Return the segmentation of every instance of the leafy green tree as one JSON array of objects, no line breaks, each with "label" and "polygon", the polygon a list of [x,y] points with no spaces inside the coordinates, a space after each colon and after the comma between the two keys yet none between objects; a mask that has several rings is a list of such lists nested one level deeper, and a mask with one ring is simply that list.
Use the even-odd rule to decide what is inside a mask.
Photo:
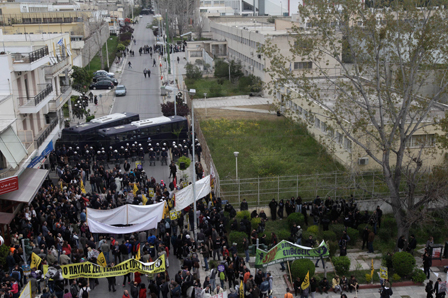
[{"label": "leafy green tree", "polygon": [[[407,0],[380,2],[372,1],[373,9],[367,9],[362,1],[350,0],[335,3],[324,0],[311,0],[304,6],[299,6],[300,26],[295,26],[291,29],[290,44],[287,53],[279,48],[274,39],[267,40],[261,50],[269,62],[266,70],[277,83],[267,85],[271,94],[293,84],[295,91],[285,97],[286,100],[296,97],[311,104],[322,106],[325,111],[325,121],[341,133],[356,149],[352,160],[357,160],[358,156],[366,156],[381,169],[388,188],[388,197],[386,201],[392,207],[399,235],[408,235],[411,226],[428,218],[427,205],[445,199],[435,190],[423,189],[425,194],[417,199],[416,192],[418,183],[426,174],[434,153],[433,141],[430,137],[419,141],[411,151],[409,145],[415,134],[426,134],[429,126],[435,125],[440,100],[447,90],[447,78],[448,70],[445,66],[448,49],[446,10],[439,8],[447,5],[446,1],[431,2]],[[290,71],[291,61],[300,61],[303,69]],[[433,88],[431,95],[421,96],[422,89],[429,85]],[[386,5],[388,9],[377,9]]]},{"label": "leafy green tree", "polygon": [[72,66],[73,72],[71,76],[72,77],[74,86],[75,86],[83,90],[83,91],[88,90],[88,88],[93,77],[93,74],[84,68],[76,67],[78,66]]},{"label": "leafy green tree", "polygon": [[197,80],[202,78],[202,73],[201,69],[197,66],[190,63],[187,63],[186,67],[185,65],[186,71],[186,76],[188,79]]}]

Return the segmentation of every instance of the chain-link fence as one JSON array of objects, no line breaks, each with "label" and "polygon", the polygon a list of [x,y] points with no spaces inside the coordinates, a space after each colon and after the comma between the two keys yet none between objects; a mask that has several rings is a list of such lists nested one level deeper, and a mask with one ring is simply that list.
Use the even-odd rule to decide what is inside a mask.
[{"label": "chain-link fence", "polygon": [[[335,172],[331,173],[287,176],[266,177],[224,180],[220,181],[221,190],[220,195],[222,199],[227,200],[238,206],[243,199],[246,199],[250,206],[266,206],[274,198],[277,200],[300,196],[306,201],[314,199],[316,196],[348,199],[352,195],[357,199],[383,198],[389,196],[388,189],[381,173],[377,172],[368,172],[360,174],[352,174],[344,172]],[[406,187],[406,182],[404,181],[401,187],[402,192]]]}]

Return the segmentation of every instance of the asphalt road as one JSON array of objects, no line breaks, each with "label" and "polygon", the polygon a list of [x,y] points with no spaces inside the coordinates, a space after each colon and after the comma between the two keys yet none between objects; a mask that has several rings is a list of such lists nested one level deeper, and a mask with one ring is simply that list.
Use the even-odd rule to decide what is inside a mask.
[{"label": "asphalt road", "polygon": [[[132,68],[125,67],[120,83],[125,85],[127,89],[127,96],[116,98],[113,108],[112,113],[121,112],[129,112],[140,113],[140,119],[156,117],[162,115],[160,105],[162,101],[160,94],[159,73],[156,67],[152,68],[152,61],[149,54],[138,55],[138,50],[141,46],[148,45],[152,46],[155,42],[155,38],[151,30],[146,28],[146,24],[152,22],[152,16],[144,16],[140,19],[140,23],[135,27],[134,36],[136,40],[136,44],[132,48],[135,52],[135,57],[128,57],[128,61],[132,62]],[[94,290],[90,292],[90,297],[98,297],[121,298],[125,289],[130,290],[129,283],[122,287],[123,277],[119,276],[117,280],[116,292],[109,292],[106,278],[99,279],[99,284]],[[158,181],[163,180],[168,186],[169,182],[169,170],[168,166],[162,166],[160,161],[156,161],[156,166],[150,166],[147,154],[144,167],[148,177],[153,177]],[[180,267],[179,261],[170,253],[169,262],[170,266],[168,269],[169,275],[172,279]],[[144,77],[143,72],[144,68],[151,69],[151,78]],[[146,277],[142,277],[142,282],[148,285],[149,283]]]},{"label": "asphalt road", "polygon": [[[126,65],[123,72],[120,83],[126,86],[127,91],[127,95],[123,97],[117,97],[114,104],[112,112],[130,112],[139,113],[141,119],[157,117],[162,115],[160,106],[161,102],[160,89],[160,79],[159,72],[157,67],[152,67],[153,63],[149,54],[145,54],[139,55],[138,49],[146,45],[153,46],[155,43],[155,38],[151,29],[146,29],[146,24],[152,22],[153,17],[146,15],[139,19],[140,23],[135,26],[134,37],[137,43],[130,48],[135,51],[135,56],[126,58],[132,63],[132,69]],[[151,70],[151,78],[144,77],[143,70],[146,68]]]}]

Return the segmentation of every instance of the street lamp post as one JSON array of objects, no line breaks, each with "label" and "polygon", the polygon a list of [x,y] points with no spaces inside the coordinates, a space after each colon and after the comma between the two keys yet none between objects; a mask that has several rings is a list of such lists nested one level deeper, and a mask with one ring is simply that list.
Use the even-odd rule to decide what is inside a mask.
[{"label": "street lamp post", "polygon": [[204,93],[205,101],[205,116],[207,119],[207,101],[206,103],[207,96],[206,98],[207,94],[208,93]]},{"label": "street lamp post", "polygon": [[238,195],[239,205],[240,203],[240,185],[238,175],[238,158],[239,152],[235,151],[234,154],[234,155],[236,159],[236,178],[238,185]]},{"label": "street lamp post", "polygon": [[[196,228],[195,228],[197,223],[196,206],[196,191],[195,187],[196,179],[196,174],[194,171],[193,178],[193,188],[194,214],[193,235],[196,242],[197,240],[197,235]],[[191,100],[191,104],[192,110],[191,114],[192,116],[192,130],[191,134],[193,142],[191,143],[193,144],[192,151],[192,163],[194,167],[195,165],[195,150],[194,141],[195,137],[194,133],[195,131],[194,110],[194,105],[193,100]],[[191,88],[189,92],[192,98],[194,94],[196,94],[196,90]]]}]

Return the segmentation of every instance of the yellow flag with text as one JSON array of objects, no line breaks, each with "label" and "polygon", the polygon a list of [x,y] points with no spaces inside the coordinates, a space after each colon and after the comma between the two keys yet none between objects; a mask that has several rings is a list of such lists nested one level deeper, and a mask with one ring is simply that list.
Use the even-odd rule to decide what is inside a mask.
[{"label": "yellow flag with text", "polygon": [[137,183],[134,183],[133,193],[135,197],[136,195],[138,190]]},{"label": "yellow flag with text", "polygon": [[104,255],[102,251],[98,256],[97,261],[97,263],[103,267],[107,267],[107,263]]},{"label": "yellow flag with text", "polygon": [[138,249],[136,256],[136,260],[140,260],[141,258],[141,251],[140,246],[139,244]]},{"label": "yellow flag with text", "polygon": [[245,297],[243,280],[241,280],[239,290],[239,296],[240,298],[244,298]]},{"label": "yellow flag with text", "polygon": [[310,286],[309,274],[309,270],[307,273],[307,274],[304,279],[301,286],[302,290],[304,290]]},{"label": "yellow flag with text", "polygon": [[142,194],[142,201],[143,205],[147,205],[146,204],[148,200],[145,195]]},{"label": "yellow flag with text", "polygon": [[82,179],[80,179],[80,188],[82,193],[85,194],[86,194],[86,192],[84,184]]},{"label": "yellow flag with text", "polygon": [[30,268],[36,268],[36,270],[41,262],[41,258],[38,255],[33,252],[31,256],[31,261]]}]

